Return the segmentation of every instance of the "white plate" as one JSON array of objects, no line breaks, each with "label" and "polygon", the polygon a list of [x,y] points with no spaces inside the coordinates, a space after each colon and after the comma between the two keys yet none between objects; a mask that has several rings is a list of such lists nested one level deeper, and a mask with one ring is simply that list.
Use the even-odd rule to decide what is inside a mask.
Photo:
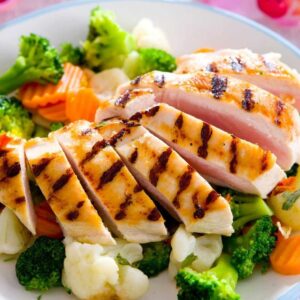
[{"label": "white plate", "polygon": [[[223,48],[228,47],[235,48],[248,47],[258,52],[274,51],[282,53],[284,61],[296,68],[300,69],[300,50],[284,39],[273,32],[245,18],[205,6],[186,3],[177,3],[153,1],[88,1],[81,0],[62,4],[42,10],[8,23],[0,29],[0,73],[10,66],[14,60],[17,53],[18,36],[32,32],[46,36],[56,45],[68,41],[76,44],[87,35],[89,12],[95,5],[100,4],[104,7],[112,10],[117,14],[118,20],[125,28],[130,29],[143,17],[149,17],[166,32],[176,55],[186,53],[201,47]],[[238,290],[245,300],[256,300],[275,299],[292,285],[299,280],[300,276],[281,276],[269,271],[266,275],[257,274],[249,280],[239,283]],[[24,300],[35,299],[40,294],[33,294],[25,291],[17,282],[14,271],[14,263],[0,261],[0,300]],[[175,286],[166,273],[160,276],[152,280],[150,290],[143,300],[176,300]],[[43,300],[61,299],[74,299],[61,290],[57,289],[44,296]],[[290,298],[286,300],[294,300]]]}]

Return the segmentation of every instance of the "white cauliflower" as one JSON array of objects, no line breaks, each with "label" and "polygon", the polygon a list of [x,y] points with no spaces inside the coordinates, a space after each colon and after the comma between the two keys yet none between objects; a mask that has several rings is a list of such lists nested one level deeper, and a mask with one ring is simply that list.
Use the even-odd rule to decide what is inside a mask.
[{"label": "white cauliflower", "polygon": [[66,250],[66,257],[64,262],[63,279],[64,286],[70,288],[74,294],[80,299],[87,300],[106,300],[113,299],[132,300],[140,298],[148,290],[148,277],[144,275],[141,271],[129,266],[118,265],[115,259],[116,255],[123,253],[124,257],[129,261],[135,261],[139,255],[128,255],[128,249],[132,248],[134,254],[138,248],[135,244],[127,244],[122,240],[118,240],[118,245],[111,247],[103,247],[99,245],[84,244],[67,239],[65,240]]},{"label": "white cauliflower", "polygon": [[31,236],[29,232],[25,227],[19,220],[15,214],[8,208],[4,208],[0,215],[0,254],[5,254],[12,255],[16,254],[20,252],[25,248],[28,243]]},{"label": "white cauliflower", "polygon": [[179,269],[184,266],[188,266],[192,268],[196,271],[201,272],[207,270],[212,267],[213,264],[216,260],[222,253],[222,243],[221,236],[217,235],[205,235],[197,237],[187,231],[182,224],[177,230],[173,236],[171,243],[172,249],[170,257],[169,272],[172,277],[176,275]]},{"label": "white cauliflower", "polygon": [[157,27],[155,27],[151,20],[146,18],[142,18],[134,28],[132,33],[136,40],[137,47],[140,48],[156,48],[164,50],[168,52],[170,52],[170,46],[168,41],[165,35],[161,29]]}]

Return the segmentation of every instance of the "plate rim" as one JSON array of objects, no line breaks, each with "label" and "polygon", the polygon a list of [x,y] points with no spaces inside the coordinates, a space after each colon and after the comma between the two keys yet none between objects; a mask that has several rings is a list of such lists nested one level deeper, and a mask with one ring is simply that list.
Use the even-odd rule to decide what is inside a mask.
[{"label": "plate rim", "polygon": [[223,9],[210,6],[205,4],[192,1],[180,0],[71,0],[71,1],[59,3],[42,8],[21,16],[13,19],[0,25],[0,33],[7,28],[11,27],[18,24],[23,23],[32,18],[43,15],[48,14],[46,13],[62,10],[66,8],[71,7],[79,6],[87,4],[98,4],[110,2],[125,2],[123,1],[132,2],[163,3],[173,4],[187,6],[191,6],[197,9],[209,11],[226,17],[235,20],[259,31],[265,34],[271,38],[284,46],[289,49],[292,53],[300,58],[300,48],[279,34],[265,26],[259,23],[244,16]]}]

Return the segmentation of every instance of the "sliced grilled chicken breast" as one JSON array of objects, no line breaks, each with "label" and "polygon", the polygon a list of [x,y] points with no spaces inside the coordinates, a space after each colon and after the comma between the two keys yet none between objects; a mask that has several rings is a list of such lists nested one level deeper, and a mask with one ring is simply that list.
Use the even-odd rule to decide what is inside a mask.
[{"label": "sliced grilled chicken breast", "polygon": [[118,121],[111,121],[98,127],[99,133],[113,145],[128,167],[143,187],[155,196],[166,209],[177,219],[184,223],[188,231],[193,232],[218,234],[229,235],[233,232],[232,223],[232,215],[227,201],[216,192],[212,188],[199,174],[174,151],[167,145],[153,135],[143,127],[134,122],[125,123],[117,120]]},{"label": "sliced grilled chicken breast", "polygon": [[167,231],[164,225],[164,220],[153,202],[136,181],[113,148],[106,142],[96,129],[94,129],[88,121],[77,121],[55,132],[55,136],[58,140],[66,154],[72,166],[88,191],[91,198],[106,222],[114,233],[122,237],[131,242],[144,243],[166,239],[167,235]]},{"label": "sliced grilled chicken breast", "polygon": [[[126,119],[137,121],[140,123],[182,155],[187,161],[209,181],[218,185],[225,186],[247,193],[261,195],[264,199],[267,195],[285,175],[284,171],[276,164],[276,157],[268,151],[264,150],[257,145],[238,138],[196,118],[182,112],[164,103],[159,104],[155,103],[155,96],[152,91],[132,90],[130,93],[130,100],[122,109],[114,103],[110,110],[111,117],[120,116]],[[152,102],[152,106],[148,107],[146,106]],[[143,111],[142,106],[146,107]]]},{"label": "sliced grilled chicken breast", "polygon": [[123,87],[119,90],[124,91],[137,87],[140,88],[153,88],[156,95],[156,101],[166,103],[198,118],[204,121],[239,137],[259,145],[264,149],[270,151],[276,155],[278,163],[284,170],[288,170],[296,162],[300,162],[300,120],[297,110],[277,97],[249,83],[231,77],[221,76],[216,74],[199,72],[191,74],[180,74],[166,73],[155,71],[138,78],[129,85]]},{"label": "sliced grilled chicken breast", "polygon": [[43,194],[56,216],[66,236],[69,236],[81,242],[105,244],[115,244],[114,240],[111,235],[102,222],[100,217],[79,182],[59,145],[54,138],[36,138],[27,142],[25,146],[25,153],[34,177]]},{"label": "sliced grilled chicken breast", "polygon": [[276,53],[269,53],[261,55],[253,52],[248,49],[223,49],[218,51],[204,52],[200,52],[182,56],[177,59],[178,68],[176,72],[179,73],[188,73],[200,71],[205,71],[214,72],[219,74],[230,75],[243,80],[250,82],[282,98],[283,100],[294,103],[298,110],[300,109],[300,76],[298,72],[280,61],[281,55]]},{"label": "sliced grilled chicken breast", "polygon": [[0,202],[4,205],[11,209],[32,234],[36,234],[35,223],[35,215],[27,176],[24,149],[25,141],[18,139],[14,139],[4,147],[0,149]]}]

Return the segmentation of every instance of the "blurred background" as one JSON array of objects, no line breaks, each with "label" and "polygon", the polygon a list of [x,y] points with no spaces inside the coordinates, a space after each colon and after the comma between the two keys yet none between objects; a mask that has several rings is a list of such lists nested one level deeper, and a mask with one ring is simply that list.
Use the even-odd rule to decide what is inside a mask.
[{"label": "blurred background", "polygon": [[[237,13],[248,17],[270,28],[279,33],[300,47],[300,0],[197,0],[199,1],[194,0],[194,2],[204,3],[213,7],[217,7]],[[10,20],[38,9],[55,4],[64,2],[73,1],[71,0],[0,0],[0,25]],[[180,0],[188,2],[193,0]]]}]

